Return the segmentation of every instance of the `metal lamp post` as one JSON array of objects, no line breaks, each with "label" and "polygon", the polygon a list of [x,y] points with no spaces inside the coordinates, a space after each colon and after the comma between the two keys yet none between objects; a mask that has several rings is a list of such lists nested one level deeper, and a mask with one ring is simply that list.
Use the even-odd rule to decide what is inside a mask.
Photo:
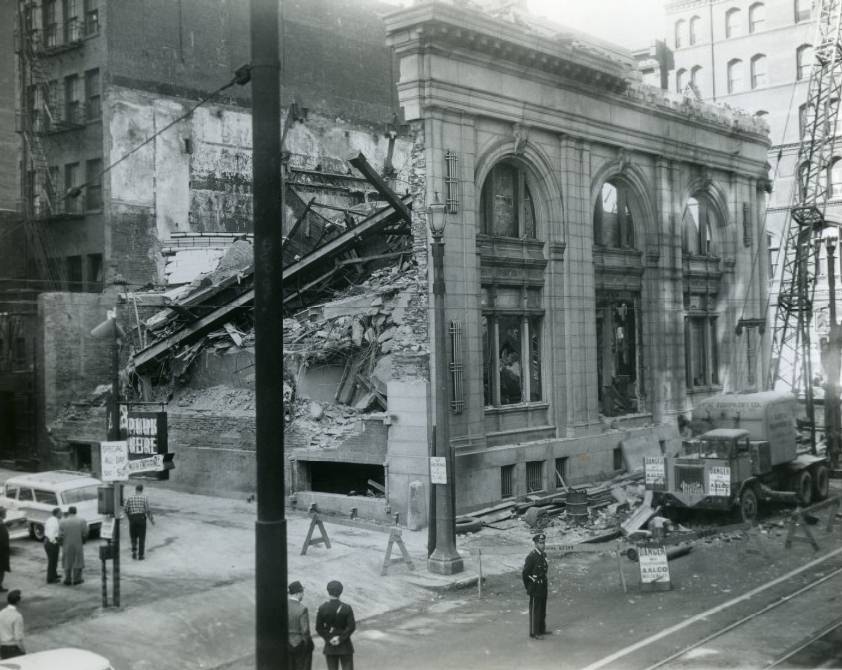
[{"label": "metal lamp post", "polygon": [[428,560],[428,571],[439,574],[448,575],[460,572],[464,569],[463,562],[456,549],[454,518],[454,498],[455,484],[450,451],[446,349],[444,259],[444,231],[446,223],[445,209],[436,192],[434,201],[426,208],[427,222],[432,235],[433,283],[435,329],[434,338],[436,387],[435,402],[435,438],[434,455],[446,461],[446,484],[430,484],[439,487],[435,496],[435,546]]}]

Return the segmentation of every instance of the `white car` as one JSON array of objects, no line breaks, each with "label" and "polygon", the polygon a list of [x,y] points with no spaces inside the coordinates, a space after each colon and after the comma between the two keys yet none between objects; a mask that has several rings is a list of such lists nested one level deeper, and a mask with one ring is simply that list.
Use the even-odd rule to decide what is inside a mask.
[{"label": "white car", "polygon": [[29,537],[30,533],[28,521],[25,514],[17,510],[9,509],[6,512],[5,522],[9,535],[10,540],[14,540]]},{"label": "white car", "polygon": [[0,661],[0,670],[115,670],[107,659],[95,653],[75,648],[61,648],[58,649],[32,653]]},{"label": "white car", "polygon": [[104,516],[98,512],[98,488],[104,485],[101,481],[85,473],[57,470],[13,476],[7,479],[0,494],[0,506],[23,513],[27,519],[29,535],[41,541],[44,535],[44,525],[54,508],[58,507],[65,513],[70,506],[76,506],[77,514],[87,522],[90,536],[95,537],[99,535]]}]

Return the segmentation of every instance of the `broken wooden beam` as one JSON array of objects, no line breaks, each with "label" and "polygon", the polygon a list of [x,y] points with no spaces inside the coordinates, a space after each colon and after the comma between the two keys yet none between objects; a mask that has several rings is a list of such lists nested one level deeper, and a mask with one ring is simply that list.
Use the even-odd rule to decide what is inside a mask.
[{"label": "broken wooden beam", "polygon": [[363,153],[359,153],[356,157],[349,159],[350,164],[358,170],[375,188],[378,192],[395,210],[400,213],[403,219],[409,223],[411,222],[411,215],[409,209],[403,201],[388,185],[381,176],[369,163]]}]

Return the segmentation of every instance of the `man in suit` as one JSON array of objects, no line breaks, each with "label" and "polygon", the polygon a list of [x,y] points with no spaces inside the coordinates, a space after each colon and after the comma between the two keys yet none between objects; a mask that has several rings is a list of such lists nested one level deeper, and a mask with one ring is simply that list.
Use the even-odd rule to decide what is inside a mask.
[{"label": "man in suit", "polygon": [[327,589],[330,599],[319,607],[316,620],[316,631],[325,641],[324,652],[328,670],[338,670],[341,662],[342,670],[353,670],[353,656],[354,650],[350,637],[356,626],[353,611],[351,607],[338,599],[343,590],[343,585],[338,581],[333,580],[327,584]]},{"label": "man in suit", "polygon": [[542,532],[533,536],[534,548],[526,557],[522,575],[523,582],[529,597],[529,630],[530,638],[540,640],[546,632],[546,605],[548,589],[548,581],[547,577],[548,567],[545,550],[545,536]]},{"label": "man in suit", "polygon": [[64,519],[61,520],[59,527],[59,534],[63,551],[62,558],[65,585],[75,585],[83,583],[84,555],[83,543],[87,535],[87,522],[77,515],[77,510],[75,506],[70,506]]},{"label": "man in suit", "polygon": [[288,587],[289,596],[288,609],[289,660],[290,670],[311,670],[312,656],[314,648],[309,625],[309,615],[307,607],[302,605],[304,588],[299,581],[293,581]]}]

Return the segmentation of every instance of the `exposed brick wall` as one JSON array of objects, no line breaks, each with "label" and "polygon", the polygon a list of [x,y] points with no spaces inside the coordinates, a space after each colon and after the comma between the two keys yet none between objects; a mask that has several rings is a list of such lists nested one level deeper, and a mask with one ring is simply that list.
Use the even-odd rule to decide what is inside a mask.
[{"label": "exposed brick wall", "polygon": [[123,205],[111,213],[111,238],[110,251],[106,265],[106,281],[111,280],[118,274],[131,285],[140,286],[157,281],[156,252],[159,244],[153,211],[147,208]]},{"label": "exposed brick wall", "polygon": [[[282,3],[281,59],[282,65],[282,102],[284,106],[295,99],[313,110],[352,120],[363,120],[379,125],[389,120],[396,110],[392,58],[385,44],[385,32],[379,16],[395,7],[371,0],[301,0]],[[107,15],[110,78],[113,83],[170,95],[193,97],[216,89],[231,79],[235,69],[250,61],[249,3],[224,0],[139,0],[135,2],[107,3]],[[247,86],[230,89],[222,97],[248,105],[251,89]]]}]

